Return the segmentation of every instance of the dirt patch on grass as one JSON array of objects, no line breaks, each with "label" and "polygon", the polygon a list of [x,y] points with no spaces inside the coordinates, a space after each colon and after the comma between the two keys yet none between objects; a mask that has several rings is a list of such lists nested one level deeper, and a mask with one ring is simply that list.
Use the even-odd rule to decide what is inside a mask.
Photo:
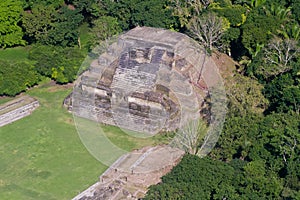
[{"label": "dirt patch on grass", "polygon": [[72,117],[62,117],[58,119],[60,120],[59,121],[70,125],[74,125],[74,121]]}]

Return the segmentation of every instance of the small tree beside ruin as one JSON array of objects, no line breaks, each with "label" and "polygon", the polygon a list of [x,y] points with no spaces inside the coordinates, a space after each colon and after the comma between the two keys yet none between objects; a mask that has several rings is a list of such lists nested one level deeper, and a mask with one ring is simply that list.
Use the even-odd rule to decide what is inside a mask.
[{"label": "small tree beside ruin", "polygon": [[209,53],[213,50],[214,47],[218,48],[222,45],[219,44],[221,38],[223,34],[226,30],[226,25],[227,25],[226,21],[222,18],[213,13],[208,13],[210,14],[204,15],[201,17],[193,17],[190,21],[188,28],[190,32],[192,37],[200,42],[206,49]]},{"label": "small tree beside ruin", "polygon": [[178,130],[174,139],[173,140],[172,145],[179,148],[183,149],[187,153],[195,155],[197,154],[199,149],[201,145],[201,141],[203,140],[205,136],[207,131],[207,126],[206,124],[203,120],[199,119],[195,119],[197,120],[192,120],[188,121],[185,125]]}]

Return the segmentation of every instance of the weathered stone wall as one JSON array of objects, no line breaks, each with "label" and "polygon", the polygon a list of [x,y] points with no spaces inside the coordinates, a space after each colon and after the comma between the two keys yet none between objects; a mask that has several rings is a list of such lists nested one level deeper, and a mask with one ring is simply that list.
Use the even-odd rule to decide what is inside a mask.
[{"label": "weathered stone wall", "polygon": [[0,106],[0,127],[18,120],[25,117],[29,115],[39,106],[39,102],[35,99],[28,96],[23,96],[12,101],[8,102],[3,105]]}]

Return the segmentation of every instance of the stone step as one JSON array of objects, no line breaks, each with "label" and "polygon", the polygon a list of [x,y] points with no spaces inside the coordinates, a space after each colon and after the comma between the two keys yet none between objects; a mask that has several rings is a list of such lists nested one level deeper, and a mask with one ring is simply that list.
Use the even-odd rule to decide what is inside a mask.
[{"label": "stone step", "polygon": [[[89,70],[91,73],[95,73],[101,75],[103,72],[107,67],[108,66],[100,65],[95,65],[97,64],[93,65],[94,66],[91,65]],[[98,62],[97,59],[96,62]]]},{"label": "stone step", "polygon": [[162,127],[163,129],[166,119],[167,118],[160,118],[159,116],[155,116],[149,115],[151,117],[147,118],[143,117],[129,113],[128,108],[120,108],[122,107],[114,109],[113,114],[114,121],[117,126],[124,127],[128,129],[138,131],[138,132],[155,133],[161,129]]},{"label": "stone step", "polygon": [[118,42],[113,43],[110,47],[109,45],[109,47],[107,51],[107,52],[110,56],[119,57],[122,51],[123,51],[123,47],[118,44]]},{"label": "stone step", "polygon": [[114,61],[118,58],[116,57],[111,55],[106,52],[107,53],[100,54],[102,55],[98,58],[98,62],[100,66],[108,66]]}]

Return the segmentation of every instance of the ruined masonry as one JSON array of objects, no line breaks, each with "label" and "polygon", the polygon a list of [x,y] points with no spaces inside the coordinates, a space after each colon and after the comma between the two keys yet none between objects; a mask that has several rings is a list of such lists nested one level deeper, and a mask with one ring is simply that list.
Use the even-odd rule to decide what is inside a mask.
[{"label": "ruined masonry", "polygon": [[25,117],[29,115],[38,107],[39,107],[39,102],[35,99],[31,97],[27,96],[22,96],[20,97],[15,99],[4,104],[0,106],[0,127]]},{"label": "ruined masonry", "polygon": [[135,131],[152,134],[162,131],[171,131],[175,130],[186,120],[199,117],[199,111],[206,93],[207,86],[199,78],[206,56],[205,52],[202,47],[186,35],[168,30],[145,27],[137,27],[120,36],[117,41],[110,46],[98,59],[93,61],[88,71],[84,72],[79,78],[69,99],[65,101],[74,114],[81,117],[91,119],[103,123],[113,125]]}]

